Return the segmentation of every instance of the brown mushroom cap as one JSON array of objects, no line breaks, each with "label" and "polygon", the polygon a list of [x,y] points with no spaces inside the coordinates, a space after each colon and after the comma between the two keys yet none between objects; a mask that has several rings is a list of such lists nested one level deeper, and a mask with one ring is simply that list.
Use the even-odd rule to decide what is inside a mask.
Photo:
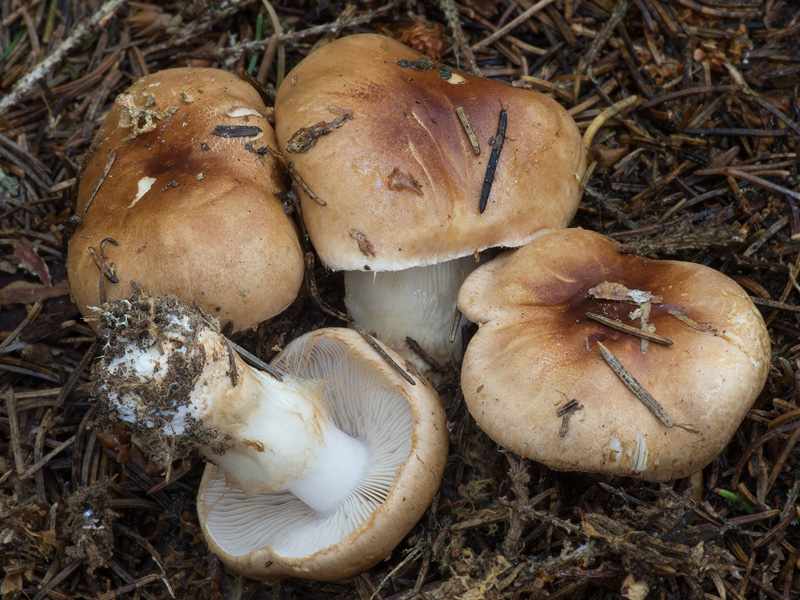
[{"label": "brown mushroom cap", "polygon": [[[276,133],[282,151],[309,187],[327,206],[308,200],[303,203],[303,215],[310,237],[323,262],[337,270],[396,270],[449,260],[490,247],[523,245],[543,230],[565,227],[574,214],[579,200],[578,183],[585,169],[585,154],[578,128],[563,108],[547,96],[422,61],[405,67],[423,56],[391,38],[366,34],[341,38],[312,53],[289,73],[278,91],[275,107]],[[479,213],[479,201],[502,109],[507,113],[506,134],[485,212]],[[463,107],[480,145],[480,156],[475,153],[455,109]],[[315,137],[319,128],[330,133]]]},{"label": "brown mushroom cap", "polygon": [[[489,436],[506,448],[560,470],[576,470],[634,476],[659,481],[685,476],[702,468],[724,449],[765,383],[770,360],[770,341],[762,317],[745,292],[732,280],[711,268],[687,262],[652,260],[619,252],[614,242],[597,233],[572,228],[544,235],[525,247],[504,254],[475,271],[462,286],[458,302],[463,314],[481,326],[467,348],[462,369],[462,388],[470,412]],[[630,317],[637,303],[603,298],[616,296],[592,289],[602,284],[608,293],[616,283],[635,293],[619,295],[623,300],[644,299],[635,291],[652,293],[650,321],[655,333],[672,341],[672,346],[650,342],[644,355],[641,339],[587,318],[586,312],[595,313],[641,329],[641,319]],[[601,356],[597,342],[604,344],[630,373],[659,403],[675,424],[667,428],[620,379]]]},{"label": "brown mushroom cap", "polygon": [[162,71],[137,80],[129,90],[118,97],[98,133],[80,182],[76,214],[83,219],[69,243],[68,269],[72,296],[84,314],[100,303],[101,273],[95,259],[114,267],[119,284],[105,277],[102,284],[104,300],[127,298],[133,280],[150,293],[173,294],[188,302],[195,301],[206,311],[239,331],[281,312],[293,301],[302,282],[303,262],[296,231],[276,194],[286,190],[272,158],[259,149],[269,146],[276,150],[273,129],[264,116],[266,109],[257,91],[237,76],[221,70],[182,68]]},{"label": "brown mushroom cap", "polygon": [[[248,496],[227,484],[223,475],[214,465],[207,466],[198,494],[198,515],[210,549],[233,570],[246,576],[267,581],[296,576],[318,580],[337,580],[359,573],[387,557],[423,514],[438,488],[444,468],[448,446],[447,420],[435,390],[426,384],[409,385],[355,330],[328,327],[295,339],[273,363],[276,368],[300,380],[319,383],[323,408],[332,424],[346,434],[363,442],[369,450],[369,462],[358,491],[327,512],[317,512],[288,491],[269,491]],[[400,357],[387,348],[384,349],[398,361]]]}]

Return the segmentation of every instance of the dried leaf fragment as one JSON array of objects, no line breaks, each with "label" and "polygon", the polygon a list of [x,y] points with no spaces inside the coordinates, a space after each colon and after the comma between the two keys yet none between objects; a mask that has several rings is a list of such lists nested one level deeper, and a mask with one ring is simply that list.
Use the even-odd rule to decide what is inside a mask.
[{"label": "dried leaf fragment", "polygon": [[406,189],[418,195],[422,196],[422,191],[421,186],[412,175],[400,171],[399,167],[395,167],[389,177],[388,187],[393,190]]},{"label": "dried leaf fragment", "polygon": [[123,128],[130,128],[130,133],[122,141],[129,141],[144,133],[154,130],[157,126],[156,121],[164,120],[172,116],[179,108],[175,106],[170,107],[162,112],[149,108],[154,104],[151,96],[146,96],[145,107],[138,107],[130,93],[124,92],[115,97],[115,104],[120,105],[120,111],[119,126]]},{"label": "dried leaf fragment", "polygon": [[359,249],[364,256],[376,257],[376,255],[374,247],[365,234],[359,230],[351,229],[348,234],[358,243]]},{"label": "dried leaf fragment", "polygon": [[22,237],[14,241],[13,248],[13,254],[23,265],[28,271],[38,276],[42,283],[47,287],[51,287],[51,280],[48,268],[45,262],[43,261],[27,238]]},{"label": "dried leaf fragment", "polygon": [[0,305],[4,305],[18,303],[31,304],[37,301],[43,301],[47,299],[61,296],[69,293],[69,287],[66,279],[51,286],[49,286],[21,281],[15,281],[0,289]]},{"label": "dried leaf fragment", "polygon": [[655,295],[648,291],[638,290],[631,290],[622,284],[614,282],[604,281],[603,282],[588,290],[587,295],[596,299],[634,303],[640,305],[646,302],[652,302],[658,304],[663,302],[663,296]]},{"label": "dried leaf fragment", "polygon": [[649,594],[650,588],[646,581],[642,580],[637,580],[632,574],[628,574],[622,584],[620,592],[623,597],[629,600],[645,600]]},{"label": "dried leaf fragment", "polygon": [[287,151],[291,153],[304,153],[309,151],[320,137],[328,134],[344,125],[352,117],[352,112],[348,112],[342,111],[333,121],[329,122],[321,121],[308,127],[302,128],[294,133],[287,144]]}]

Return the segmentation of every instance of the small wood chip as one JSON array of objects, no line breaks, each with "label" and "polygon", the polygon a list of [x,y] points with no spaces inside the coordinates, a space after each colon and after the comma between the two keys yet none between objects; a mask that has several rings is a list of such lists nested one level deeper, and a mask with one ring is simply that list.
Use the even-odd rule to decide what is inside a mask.
[{"label": "small wood chip", "polygon": [[334,130],[339,128],[349,121],[352,115],[352,111],[342,111],[336,118],[329,122],[321,121],[313,125],[300,129],[293,134],[286,147],[287,152],[294,153],[304,153],[309,151],[316,143],[320,137],[330,134]]}]

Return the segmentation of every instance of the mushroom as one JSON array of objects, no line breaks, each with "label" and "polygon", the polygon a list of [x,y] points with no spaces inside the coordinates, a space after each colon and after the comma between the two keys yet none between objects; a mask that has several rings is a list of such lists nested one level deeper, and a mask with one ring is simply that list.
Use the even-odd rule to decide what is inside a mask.
[{"label": "mushroom", "polygon": [[564,109],[549,97],[497,81],[483,79],[437,63],[385,36],[365,34],[341,38],[311,53],[290,72],[278,90],[275,106],[276,135],[282,152],[302,181],[302,215],[312,242],[323,263],[333,270],[345,270],[346,306],[360,324],[396,350],[404,352],[406,335],[414,338],[435,360],[446,360],[459,345],[448,340],[455,309],[455,293],[474,260],[458,260],[490,247],[523,245],[542,232],[567,226],[579,203],[579,181],[585,169],[585,154],[578,128]]},{"label": "mushroom", "polygon": [[285,309],[295,298],[303,279],[303,259],[296,230],[280,198],[285,189],[281,171],[266,148],[277,150],[273,130],[265,116],[267,110],[257,90],[235,75],[218,69],[180,68],[161,71],[137,80],[129,90],[119,95],[98,132],[81,176],[76,213],[82,221],[70,241],[67,265],[73,298],[85,316],[105,300],[128,297],[133,280],[151,293],[171,293],[199,305],[235,331],[247,329]]},{"label": "mushroom", "polygon": [[480,427],[500,445],[555,469],[629,475],[657,482],[690,475],[704,467],[724,449],[764,385],[770,362],[770,340],[762,317],[749,297],[734,281],[712,268],[687,262],[649,259],[620,252],[615,243],[602,235],[578,228],[545,234],[523,248],[500,255],[470,274],[459,292],[458,305],[465,316],[481,326],[466,349],[462,370],[462,387],[467,406]]},{"label": "mushroom", "polygon": [[339,580],[371,567],[391,552],[424,512],[440,484],[449,442],[444,412],[432,386],[408,384],[356,331],[338,328],[321,329],[294,340],[275,360],[269,373],[251,368],[232,350],[209,316],[170,297],[135,296],[105,305],[101,315],[107,347],[96,365],[94,395],[133,428],[134,436],[163,465],[196,450],[209,461],[198,494],[198,515],[210,549],[236,573],[266,581],[293,576],[321,580]]}]

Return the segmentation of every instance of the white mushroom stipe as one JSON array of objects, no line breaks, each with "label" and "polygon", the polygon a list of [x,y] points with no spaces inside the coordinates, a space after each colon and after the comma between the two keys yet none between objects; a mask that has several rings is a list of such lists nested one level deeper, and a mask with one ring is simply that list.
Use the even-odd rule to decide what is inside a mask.
[{"label": "white mushroom stipe", "polygon": [[[369,461],[368,450],[362,442],[351,437],[332,426],[326,434],[327,444],[320,452],[315,462],[307,469],[305,476],[288,484],[287,489],[315,511],[326,513],[330,511],[343,500],[356,488],[362,479]],[[325,494],[319,491],[325,489]]]},{"label": "white mushroom stipe", "polygon": [[[226,451],[220,454],[202,444],[198,451],[224,470],[228,479],[249,494],[278,489],[288,489],[315,509],[328,510],[355,489],[365,469],[367,452],[362,443],[349,437],[328,422],[326,411],[320,406],[319,387],[287,376],[281,382],[270,375],[252,370],[242,364],[232,365],[233,355],[218,332],[207,325],[197,325],[185,314],[168,312],[162,316],[164,322],[163,339],[116,340],[122,351],[108,362],[106,370],[112,381],[118,373],[126,391],[133,380],[139,385],[120,394],[113,386],[107,393],[108,401],[125,420],[135,419],[151,427],[157,422],[164,434],[187,435],[189,423],[196,422],[216,432],[216,437],[226,440]],[[171,387],[176,373],[172,370],[176,360],[192,360],[195,353],[201,362],[200,370],[185,400],[178,398],[156,411],[149,406],[147,393],[142,393],[141,386],[147,386],[149,391]],[[231,368],[239,369],[238,377],[231,376]]]},{"label": "white mushroom stipe", "polygon": [[347,271],[345,275],[345,303],[349,313],[357,323],[369,331],[375,332],[380,340],[412,362],[422,371],[428,369],[408,345],[405,337],[410,337],[433,358],[441,363],[445,363],[452,357],[460,358],[461,338],[459,331],[453,343],[449,338],[458,290],[475,263],[471,256],[422,267],[413,267],[396,271]]}]

